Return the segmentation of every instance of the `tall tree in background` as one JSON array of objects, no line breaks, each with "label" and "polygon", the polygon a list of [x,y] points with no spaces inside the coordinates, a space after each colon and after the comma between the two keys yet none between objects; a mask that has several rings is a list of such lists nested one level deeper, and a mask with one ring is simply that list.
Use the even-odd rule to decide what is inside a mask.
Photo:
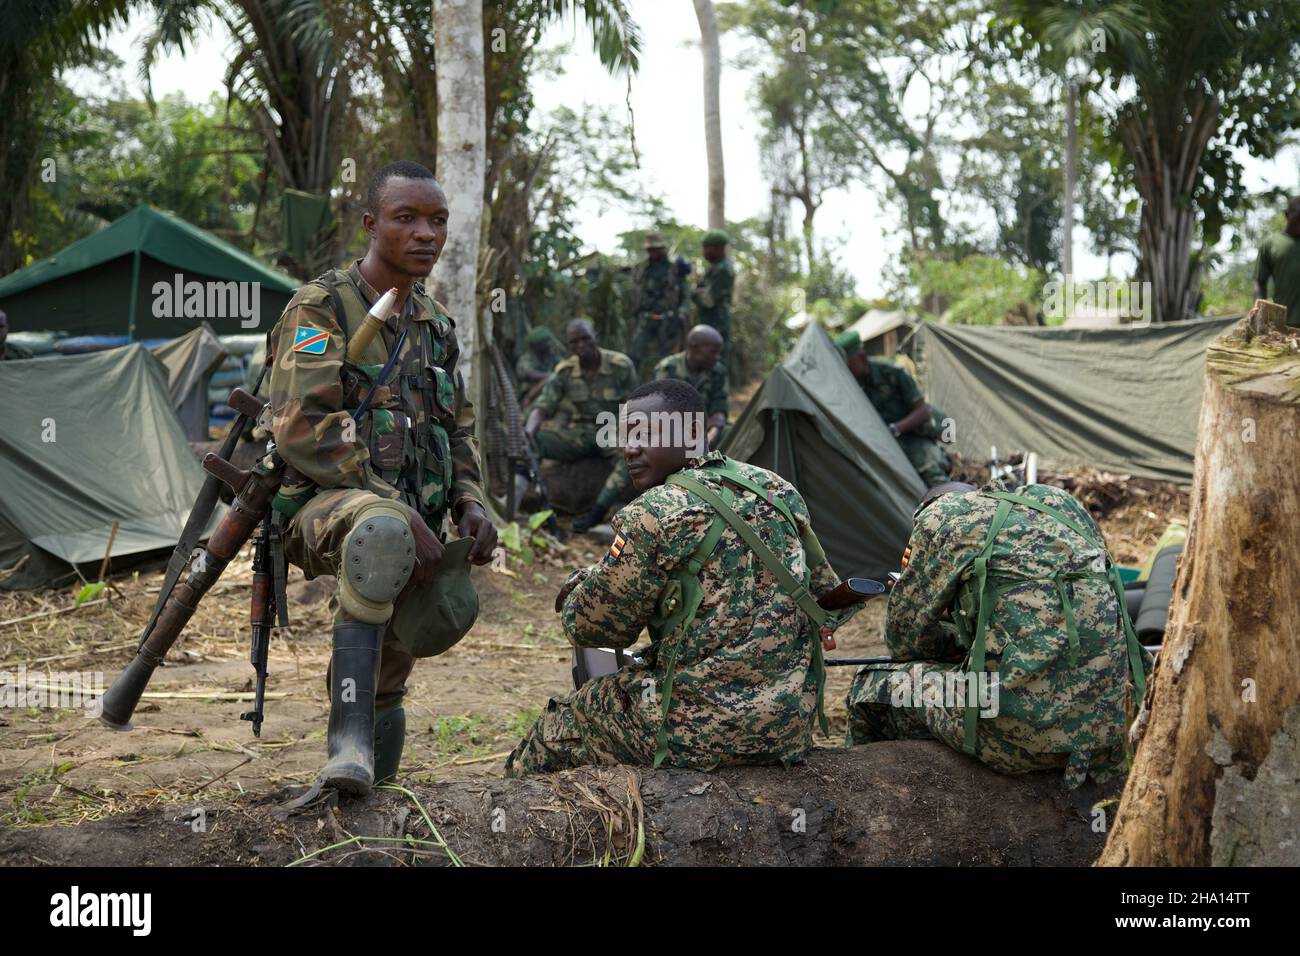
[{"label": "tall tree in background", "polygon": [[476,407],[482,409],[482,375],[476,361],[482,324],[475,301],[486,167],[486,118],[485,71],[482,8],[480,0],[435,0],[433,7],[433,31],[438,51],[437,76],[438,131],[436,173],[446,193],[450,213],[448,241],[440,256],[433,284],[435,294],[459,320],[458,333],[461,350],[461,368]]},{"label": "tall tree in background", "polygon": [[701,34],[701,49],[703,58],[704,112],[708,173],[708,224],[710,229],[721,229],[725,227],[725,179],[720,114],[720,86],[721,64],[718,24],[711,0],[693,0]]},{"label": "tall tree in background", "polygon": [[[1226,220],[1245,198],[1236,151],[1262,158],[1272,157],[1300,116],[1296,101],[1300,61],[1300,6],[1292,0],[1213,0],[1191,4],[1181,0],[1146,0],[1140,7],[1124,0],[1017,0],[1008,6],[1016,23],[1005,41],[1016,44],[1015,25],[1027,30],[1026,50],[1039,57],[1089,20],[1108,24],[1103,49],[1088,51],[1103,80],[1095,94],[1108,112],[1113,136],[1123,145],[1125,166],[1141,198],[1138,278],[1151,282],[1156,314],[1161,321],[1179,320],[1195,312],[1203,252],[1217,243]],[[1199,235],[1201,249],[1192,249]]]}]

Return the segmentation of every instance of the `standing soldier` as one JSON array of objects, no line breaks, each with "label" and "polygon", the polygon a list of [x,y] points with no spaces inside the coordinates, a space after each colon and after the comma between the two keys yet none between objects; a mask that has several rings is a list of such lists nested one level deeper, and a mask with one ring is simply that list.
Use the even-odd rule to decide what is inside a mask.
[{"label": "standing soldier", "polygon": [[[638,385],[636,371],[629,357],[621,353],[601,348],[593,325],[585,319],[574,319],[566,327],[566,335],[572,355],[557,365],[534,405],[525,426],[526,435],[535,442],[539,458],[570,462],[602,455],[614,465],[590,512],[574,521],[573,529],[583,533],[597,524],[630,486],[630,481],[616,440],[602,446],[598,439],[602,429],[602,418],[609,416],[617,423],[620,405]],[[543,421],[563,406],[571,407],[575,413],[564,429],[540,429]]]},{"label": "standing soldier", "polygon": [[1128,676],[1132,676],[1141,701],[1147,664],[1125,610],[1122,587],[1098,526],[1083,507],[1063,490],[1035,483],[1009,493],[996,481],[981,488],[953,482],[929,490],[919,506],[902,574],[890,596],[884,635],[893,663],[865,666],[856,676],[847,697],[850,744],[890,739],[935,738],[1006,774],[1063,767],[1067,786],[1076,789],[1091,772],[1100,780],[1123,772]]},{"label": "standing soldier", "polygon": [[630,353],[640,375],[646,375],[660,359],[680,348],[685,324],[684,312],[687,295],[683,276],[666,254],[668,244],[660,231],[647,232],[644,242],[646,258],[635,271],[632,314],[636,326]]},{"label": "standing soldier", "polygon": [[774,473],[698,447],[636,438],[637,420],[657,415],[682,416],[702,424],[704,405],[698,393],[683,381],[660,379],[639,387],[627,402],[628,438],[624,454],[640,497],[617,515],[615,540],[600,562],[572,573],[556,599],[566,635],[578,647],[629,647],[648,628],[653,641],[640,664],[588,681],[572,694],[550,700],[531,730],[506,761],[507,776],[551,772],[587,764],[629,764],[710,769],[727,764],[789,764],[802,760],[812,747],[813,720],[820,715],[824,673],[820,628],[829,621],[813,598],[839,584],[810,526],[806,504],[796,488]]},{"label": "standing soldier", "polygon": [[714,327],[722,337],[724,345],[723,354],[725,359],[731,336],[731,306],[735,278],[732,265],[726,254],[729,237],[723,230],[711,230],[702,237],[702,252],[708,266],[691,294],[691,300],[696,305],[698,322]]},{"label": "standing soldier", "polygon": [[[452,318],[421,286],[446,243],[449,213],[445,194],[426,167],[405,160],[379,168],[369,183],[363,225],[370,237],[367,254],[344,271],[333,269],[299,289],[268,336],[271,430],[278,451],[290,470],[272,507],[287,520],[285,555],[309,577],[336,576],[332,659],[327,678],[331,699],[327,739],[329,759],[318,784],[356,794],[397,773],[404,740],[405,716],[401,703],[415,658],[441,653],[464,636],[478,611],[465,560],[480,565],[490,560],[497,536],[484,511],[473,411],[456,370],[459,352]],[[380,329],[361,355],[349,356],[348,347],[384,289],[397,293]],[[444,520],[449,514],[469,548],[445,544]],[[373,385],[375,389],[360,425],[355,417]],[[395,351],[395,363],[385,379],[380,373]]]},{"label": "standing soldier", "polygon": [[1290,198],[1285,210],[1286,222],[1283,232],[1265,237],[1259,249],[1256,268],[1255,298],[1269,299],[1269,282],[1273,286],[1271,300],[1286,307],[1286,323],[1292,327],[1300,327],[1300,196]]},{"label": "standing soldier", "polygon": [[708,325],[697,325],[687,335],[685,351],[668,356],[656,365],[654,378],[658,380],[671,378],[688,382],[704,399],[707,418],[707,444],[710,449],[716,448],[726,425],[728,412],[728,377],[725,364],[720,360],[724,344],[723,338],[716,329]]}]

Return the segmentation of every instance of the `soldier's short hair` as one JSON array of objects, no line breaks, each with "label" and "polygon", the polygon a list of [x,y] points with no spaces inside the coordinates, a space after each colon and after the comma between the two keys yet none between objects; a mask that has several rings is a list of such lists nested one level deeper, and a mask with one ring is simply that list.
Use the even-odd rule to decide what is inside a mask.
[{"label": "soldier's short hair", "polygon": [[628,403],[637,399],[658,396],[667,411],[688,414],[704,414],[706,410],[704,399],[698,391],[689,383],[678,379],[667,378],[650,381],[639,386],[627,398]]},{"label": "soldier's short hair", "polygon": [[433,174],[428,168],[417,162],[409,160],[399,160],[382,166],[371,175],[367,188],[367,211],[377,217],[379,210],[379,201],[383,186],[391,179],[398,178],[434,180],[437,185]]}]

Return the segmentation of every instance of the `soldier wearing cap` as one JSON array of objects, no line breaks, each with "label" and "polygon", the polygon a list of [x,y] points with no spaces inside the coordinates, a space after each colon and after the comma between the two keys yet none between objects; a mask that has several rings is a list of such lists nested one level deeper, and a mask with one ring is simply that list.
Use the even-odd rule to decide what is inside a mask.
[{"label": "soldier wearing cap", "polygon": [[937,441],[938,433],[930,408],[912,377],[900,366],[882,359],[868,358],[857,331],[847,331],[836,337],[835,343],[845,355],[849,369],[917,472],[930,488],[947,482],[951,463],[948,455]]},{"label": "soldier wearing cap", "polygon": [[714,327],[723,338],[723,355],[725,360],[727,346],[730,341],[731,307],[735,276],[730,260],[726,255],[726,249],[729,243],[729,236],[723,230],[711,230],[702,237],[702,254],[708,266],[691,294],[691,299],[696,307],[698,322]]},{"label": "soldier wearing cap", "polygon": [[546,326],[537,326],[529,331],[524,339],[525,349],[516,362],[515,368],[517,379],[521,409],[526,411],[536,397],[558,363],[563,360],[556,337]]},{"label": "soldier wearing cap", "polygon": [[648,377],[650,372],[660,359],[680,349],[685,329],[684,309],[688,298],[684,278],[667,255],[667,241],[660,231],[650,231],[645,237],[646,258],[634,271],[632,312],[635,331],[629,354],[642,377]]}]

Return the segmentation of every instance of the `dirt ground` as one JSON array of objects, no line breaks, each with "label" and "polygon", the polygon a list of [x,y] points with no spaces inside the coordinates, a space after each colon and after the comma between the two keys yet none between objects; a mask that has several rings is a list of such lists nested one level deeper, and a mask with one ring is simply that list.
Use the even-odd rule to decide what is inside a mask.
[{"label": "dirt ground", "polygon": [[[240,717],[253,690],[246,631],[251,572],[247,550],[210,594],[146,691],[129,733],[111,732],[81,709],[0,708],[0,831],[83,823],[189,803],[262,800],[311,783],[324,760],[328,701],[324,680],[329,651],[328,593],[319,581],[306,583],[295,568],[290,577],[291,626],[278,630],[271,646],[265,722],[260,739]],[[555,594],[569,568],[596,561],[605,546],[593,539],[575,538],[567,547],[540,555],[530,564],[510,559],[504,570],[474,569],[483,611],[467,639],[441,657],[418,661],[407,689],[408,736],[401,778],[406,785],[500,780],[505,758],[549,698],[571,689],[569,649],[552,608]],[[112,586],[98,601],[74,610],[75,590],[0,595],[0,672],[26,667],[28,686],[52,672],[96,673],[107,687],[130,659],[161,582],[161,566],[112,578]],[[1160,498],[1160,512],[1143,507],[1144,498],[1102,516],[1102,528],[1125,542],[1128,562],[1154,543],[1180,503]],[[839,647],[831,656],[883,656],[883,601],[875,601],[837,635]],[[838,746],[845,731],[843,700],[855,668],[831,668],[826,697],[832,733],[823,746]]]}]

